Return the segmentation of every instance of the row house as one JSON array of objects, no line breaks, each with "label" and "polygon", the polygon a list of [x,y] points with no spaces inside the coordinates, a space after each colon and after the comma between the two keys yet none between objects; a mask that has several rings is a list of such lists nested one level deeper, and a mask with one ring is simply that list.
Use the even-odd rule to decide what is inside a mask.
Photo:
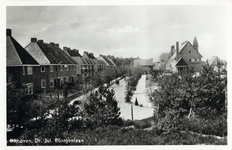
[{"label": "row house", "polygon": [[86,59],[91,61],[93,65],[92,68],[93,66],[92,71],[94,73],[99,73],[106,68],[106,63],[104,61],[96,59],[93,53],[84,52],[83,57],[83,58],[87,58]]},{"label": "row house", "polygon": [[112,61],[113,60],[103,55],[101,55],[96,59],[103,61],[106,65],[107,68],[115,68],[116,66],[116,64]]},{"label": "row house", "polygon": [[37,90],[40,91],[54,91],[54,89],[65,83],[72,83],[78,80],[77,76],[78,72],[77,68],[78,64],[76,61],[75,61],[61,49],[59,48],[59,44],[56,44],[52,42],[50,43],[46,43],[42,40],[37,40],[37,38],[31,38],[31,43],[28,44],[25,48],[25,49],[39,64],[40,65],[40,69],[36,71],[37,80],[34,82],[41,83],[40,89]]},{"label": "row house", "polygon": [[94,57],[93,53],[89,53],[85,51],[82,57],[81,54],[80,56],[79,50],[67,48],[68,47],[64,47],[64,52],[65,52],[70,56],[79,64],[80,64],[80,76],[81,80],[85,80],[85,79],[90,77],[94,75],[94,73],[99,73],[106,68],[106,64],[102,61],[98,60]]},{"label": "row house", "polygon": [[181,44],[184,46],[179,50],[179,42],[176,42],[176,49],[175,46],[171,46],[171,50],[168,54],[168,58],[165,62],[163,68],[164,66],[164,70],[174,72],[176,72],[188,69],[192,71],[197,72],[201,70],[202,66],[204,63],[205,62],[201,61],[202,56],[199,51],[198,46],[198,42],[196,38],[196,36],[193,41],[193,45],[188,41],[187,41]]},{"label": "row house", "polygon": [[208,62],[211,67],[213,67],[213,70],[217,72],[220,72],[218,71],[222,72],[226,70],[227,70],[227,65],[226,61],[224,61],[220,60],[218,56],[212,56],[212,57]]},{"label": "row house", "polygon": [[7,76],[12,76],[13,80],[16,84],[16,88],[21,88],[25,90],[25,95],[30,95],[34,94],[34,91],[37,91],[41,86],[40,82],[36,82],[36,81],[41,79],[35,73],[40,71],[40,66],[38,62],[18,43],[12,36],[12,32],[11,29],[7,29],[6,32],[6,52],[7,58],[6,56],[7,61],[6,65],[7,69]]}]

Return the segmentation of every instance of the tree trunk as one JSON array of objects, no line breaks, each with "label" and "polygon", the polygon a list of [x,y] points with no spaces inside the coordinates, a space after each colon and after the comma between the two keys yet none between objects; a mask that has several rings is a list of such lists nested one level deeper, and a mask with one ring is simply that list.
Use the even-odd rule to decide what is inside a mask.
[{"label": "tree trunk", "polygon": [[192,102],[191,105],[189,113],[188,118],[190,118],[192,111]]}]

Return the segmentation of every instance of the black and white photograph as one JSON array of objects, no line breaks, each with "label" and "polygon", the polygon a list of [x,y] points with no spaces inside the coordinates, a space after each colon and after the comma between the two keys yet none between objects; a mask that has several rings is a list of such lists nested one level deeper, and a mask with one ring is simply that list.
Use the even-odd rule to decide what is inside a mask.
[{"label": "black and white photograph", "polygon": [[4,127],[5,138],[2,142],[8,148],[22,146],[135,146],[205,145],[216,146],[229,146],[228,84],[227,77],[228,77],[229,53],[231,49],[231,1],[215,4],[177,4],[173,3],[162,5],[141,3],[141,5],[125,4],[111,5],[110,3],[95,5],[90,3],[86,5],[59,5],[55,3],[51,5],[39,5],[14,4],[12,2],[4,6],[6,16],[5,20],[3,44],[5,61],[5,98]]}]

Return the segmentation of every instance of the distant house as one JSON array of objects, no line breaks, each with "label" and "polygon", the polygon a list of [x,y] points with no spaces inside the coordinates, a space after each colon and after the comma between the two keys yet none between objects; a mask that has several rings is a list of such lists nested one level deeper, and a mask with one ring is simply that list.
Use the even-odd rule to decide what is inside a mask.
[{"label": "distant house", "polygon": [[213,67],[214,69],[214,71],[218,72],[219,70],[219,66],[220,68],[221,73],[223,70],[227,70],[227,66],[226,62],[220,60],[217,56],[213,56],[209,61],[209,65]]},{"label": "distant house", "polygon": [[36,76],[41,77],[40,81],[36,81],[42,84],[40,85],[41,91],[53,91],[54,89],[67,82],[75,82],[77,79],[77,69],[76,69],[78,64],[68,55],[61,49],[59,48],[59,44],[56,44],[52,42],[48,44],[48,43],[43,42],[43,40],[38,40],[37,42],[37,38],[31,38],[31,43],[26,46],[25,48],[30,55],[38,62],[40,66],[40,71],[36,72]]},{"label": "distant house", "polygon": [[144,71],[144,73],[150,73],[153,69],[153,59],[137,59],[135,60],[134,61],[134,67],[141,67]]},{"label": "distant house", "polygon": [[196,72],[201,70],[203,63],[201,60],[202,56],[199,52],[198,47],[198,43],[196,37],[195,37],[193,42],[193,46],[189,41],[183,42],[184,46],[179,51],[179,42],[176,42],[176,50],[173,45],[172,47],[171,45],[171,50],[168,57],[167,61],[165,63],[165,70],[169,71],[176,72],[188,69]]},{"label": "distant house", "polygon": [[63,51],[67,53],[71,58],[72,56],[72,59],[76,61],[78,64],[77,71],[78,69],[77,73],[79,81],[80,81],[84,80],[87,75],[87,69],[88,63],[82,59],[82,57],[79,52],[80,51],[76,49],[72,49],[65,47],[63,47]]},{"label": "distant house", "polygon": [[40,66],[38,62],[18,43],[12,36],[12,32],[11,29],[7,29],[6,32],[6,44],[7,64],[7,75],[11,75],[13,79],[16,83],[16,88],[21,88],[25,90],[25,95],[31,95],[35,93],[39,88],[40,90],[40,82],[36,82],[41,78],[35,73],[40,71]]},{"label": "distant house", "polygon": [[115,68],[116,66],[116,64],[109,58],[103,55],[100,55],[97,59],[104,62],[105,63],[107,68]]},{"label": "distant house", "polygon": [[89,72],[92,77],[94,75],[94,71],[95,73],[97,68],[98,63],[95,61],[94,60],[96,59],[93,54],[94,53],[89,53],[85,51],[82,57],[83,58],[87,60],[87,62],[88,60],[90,64],[89,68],[90,72]]}]

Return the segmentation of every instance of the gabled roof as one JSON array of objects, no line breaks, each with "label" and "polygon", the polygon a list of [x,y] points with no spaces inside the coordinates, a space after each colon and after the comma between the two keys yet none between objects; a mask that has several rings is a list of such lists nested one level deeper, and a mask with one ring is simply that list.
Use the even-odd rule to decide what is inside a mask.
[{"label": "gabled roof", "polygon": [[188,66],[188,65],[184,60],[182,57],[177,61],[176,66]]},{"label": "gabled roof", "polygon": [[73,64],[77,64],[78,63],[74,60],[66,53],[61,49],[58,47],[54,45],[49,44],[54,50],[55,53],[56,51],[58,55],[62,57],[59,59],[64,59],[62,60],[67,61],[67,63]]},{"label": "gabled roof", "polygon": [[106,56],[102,55],[100,56],[105,60],[108,65],[113,66],[114,65]]},{"label": "gabled roof", "polygon": [[217,56],[213,56],[209,61],[209,65],[216,66],[217,66],[217,64],[218,60],[219,60]]},{"label": "gabled roof", "polygon": [[203,56],[199,53],[198,49],[197,51],[195,47],[193,47],[193,46],[189,41],[187,42],[186,43],[179,52],[180,53],[183,51],[188,44],[202,57]]},{"label": "gabled roof", "polygon": [[81,59],[84,63],[86,65],[91,64],[87,61],[88,60],[82,57]]},{"label": "gabled roof", "polygon": [[108,58],[109,62],[110,60],[111,62],[115,67],[116,65],[112,59],[110,58]]},{"label": "gabled roof", "polygon": [[94,53],[89,53],[87,54],[90,59],[96,59],[93,54]]},{"label": "gabled roof", "polygon": [[78,50],[74,50],[68,49],[67,51],[71,57],[81,57],[81,55],[80,55]]},{"label": "gabled roof", "polygon": [[72,59],[74,59],[78,64],[83,65],[84,63],[81,58],[82,57],[72,57]]},{"label": "gabled roof", "polygon": [[45,43],[42,41],[33,41],[35,42],[31,42],[25,49],[40,63],[38,64],[76,64],[78,63],[74,60],[67,54],[61,49],[57,46],[53,44],[49,44]]},{"label": "gabled roof", "polygon": [[93,64],[99,65],[100,63],[97,59],[93,59],[91,60],[95,63]]},{"label": "gabled roof", "polygon": [[104,65],[108,65],[102,60],[97,59],[97,61],[100,63],[98,64]]},{"label": "gabled roof", "polygon": [[5,37],[7,38],[7,66],[22,65],[26,64],[29,65],[39,65],[37,61],[20,45],[13,37],[9,36]]}]

